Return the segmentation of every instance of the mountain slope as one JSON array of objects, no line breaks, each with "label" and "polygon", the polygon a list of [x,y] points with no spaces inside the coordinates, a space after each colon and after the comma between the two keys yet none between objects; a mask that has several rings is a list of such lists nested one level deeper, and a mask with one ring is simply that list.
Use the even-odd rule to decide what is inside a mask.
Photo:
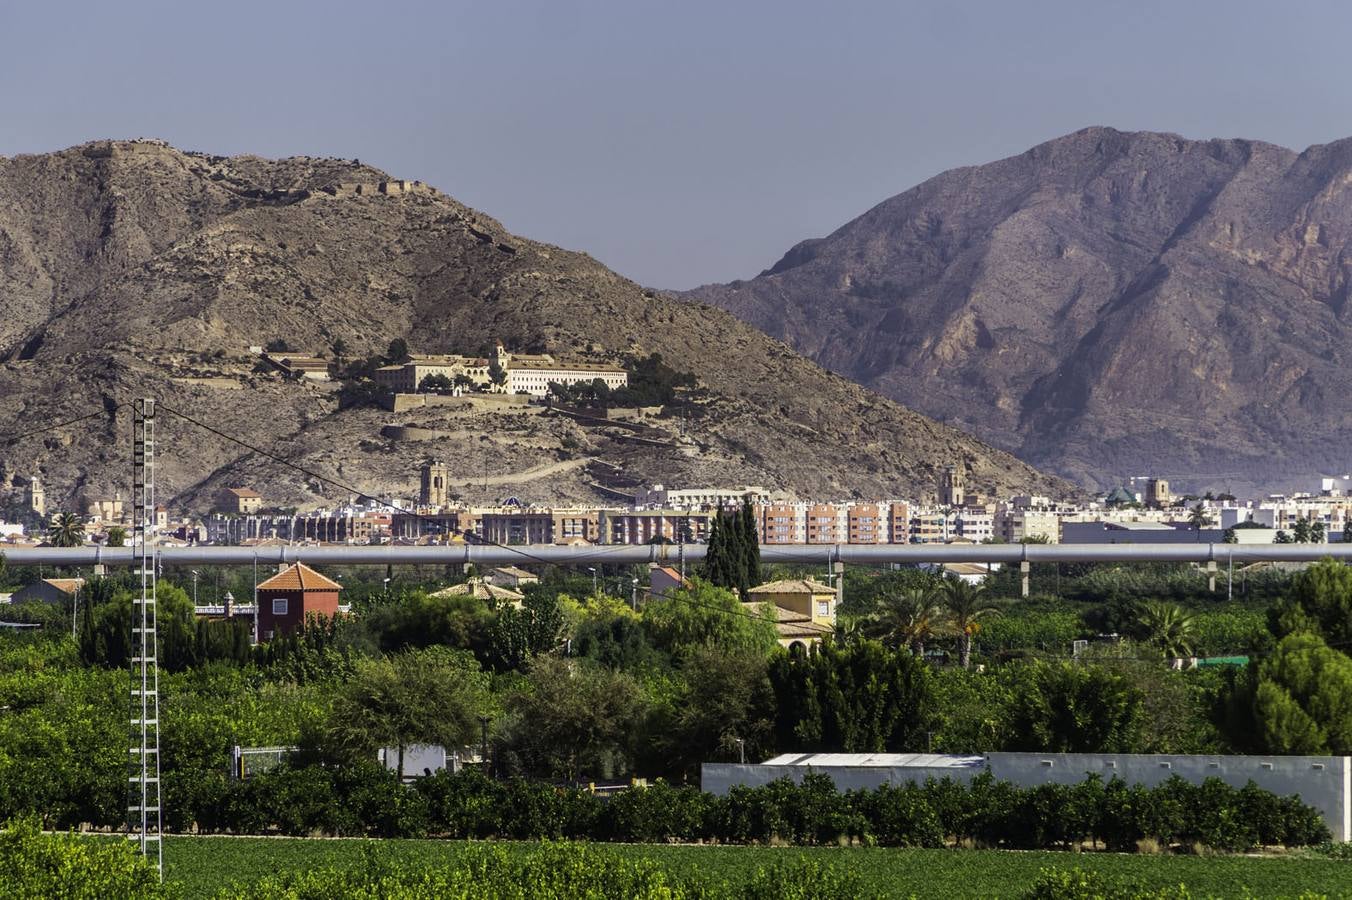
[{"label": "mountain slope", "polygon": [[880,204],[827,237],[798,244],[770,269],[750,281],[701,287],[685,296],[727,309],[836,372],[1075,480],[1103,486],[1141,472],[1168,475],[1198,488],[1273,486],[1347,466],[1345,450],[1352,435],[1352,383],[1348,291],[1352,226],[1352,139],[1296,152],[1249,140],[1190,141],[1173,135],[1090,128],[992,164],[949,171]]},{"label": "mountain slope", "polygon": [[[421,184],[397,181],[355,161],[300,159],[273,161],[185,154],[159,142],[99,142],[44,156],[0,159],[0,397],[0,436],[22,432],[145,395],[367,492],[410,492],[421,461],[440,457],[452,464],[466,500],[595,501],[630,483],[759,484],[814,497],[886,496],[929,493],[941,466],[963,458],[976,488],[1064,493],[1068,485],[821,369],[721,311],[654,295],[581,255],[514,237],[498,223]],[[498,337],[513,347],[613,361],[654,352],[699,378],[704,398],[677,417],[658,418],[641,434],[529,410],[509,413],[442,407],[395,413],[373,408],[339,408],[336,385],[289,381],[257,371],[247,348],[280,338],[299,350],[326,354],[340,340],[350,357],[379,354],[398,336],[416,352],[475,352]],[[223,484],[251,483],[276,503],[305,506],[346,499],[325,486],[164,414],[160,420],[160,496],[200,509]],[[5,457],[5,484],[39,473],[56,506],[128,488],[128,418],[123,411],[19,442]],[[531,474],[544,464],[571,460],[591,464],[557,467],[547,479]]]}]

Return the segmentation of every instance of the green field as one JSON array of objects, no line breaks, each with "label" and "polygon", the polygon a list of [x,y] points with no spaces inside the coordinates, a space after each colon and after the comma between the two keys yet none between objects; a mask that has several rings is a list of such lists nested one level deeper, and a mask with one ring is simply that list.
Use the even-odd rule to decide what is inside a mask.
[{"label": "green field", "polygon": [[[1016,897],[1026,889],[1044,866],[1093,869],[1137,879],[1150,887],[1185,883],[1194,897],[1291,897],[1308,890],[1336,897],[1352,897],[1352,863],[1299,855],[1280,857],[1207,857],[1004,851],[795,848],[709,846],[604,845],[610,853],[650,858],[672,869],[716,880],[739,881],[759,867],[803,855],[855,870],[874,887],[894,897],[947,898]],[[179,885],[187,898],[207,897],[229,883],[246,883],[269,874],[329,866],[343,866],[360,861],[364,849],[375,844],[393,857],[433,864],[452,862],[469,844],[451,841],[387,840],[383,841],[205,837],[170,837],[165,841],[166,879]],[[510,847],[526,847],[530,844],[503,844]]]}]

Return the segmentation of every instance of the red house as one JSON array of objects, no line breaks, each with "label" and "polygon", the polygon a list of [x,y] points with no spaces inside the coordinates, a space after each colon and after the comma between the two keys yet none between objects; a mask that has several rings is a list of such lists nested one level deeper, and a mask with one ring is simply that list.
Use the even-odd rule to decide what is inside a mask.
[{"label": "red house", "polygon": [[270,640],[277,634],[297,631],[310,615],[329,619],[338,613],[340,585],[301,563],[297,563],[257,586],[259,640]]}]

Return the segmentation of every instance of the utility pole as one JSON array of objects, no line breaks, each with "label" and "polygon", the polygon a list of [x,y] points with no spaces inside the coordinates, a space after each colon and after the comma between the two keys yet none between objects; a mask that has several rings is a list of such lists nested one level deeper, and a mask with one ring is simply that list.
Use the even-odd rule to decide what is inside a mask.
[{"label": "utility pole", "polygon": [[141,583],[140,595],[132,600],[130,683],[130,714],[131,736],[129,751],[128,803],[128,837],[136,841],[141,856],[154,862],[161,881],[163,877],[162,820],[160,785],[159,724],[156,606],[157,569],[153,539],[153,519],[155,508],[154,471],[154,432],[155,400],[139,399],[133,402],[133,548]]}]

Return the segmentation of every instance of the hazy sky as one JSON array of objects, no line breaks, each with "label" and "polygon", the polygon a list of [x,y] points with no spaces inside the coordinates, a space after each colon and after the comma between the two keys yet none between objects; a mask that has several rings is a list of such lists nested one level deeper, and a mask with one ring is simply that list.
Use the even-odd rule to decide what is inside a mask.
[{"label": "hazy sky", "polygon": [[824,235],[877,202],[947,168],[997,159],[1090,124],[1179,132],[1190,137],[1250,137],[1299,148],[1352,134],[1352,70],[1347,63],[1352,4],[1344,2],[1091,2],[770,2],[502,0],[427,2],[99,2],[0,0],[0,155],[53,150],[95,138],[153,136],[190,150],[357,157],[401,177],[420,179],[499,219],[516,233],[587,252],[645,285],[676,288],[755,275],[801,238]]}]

